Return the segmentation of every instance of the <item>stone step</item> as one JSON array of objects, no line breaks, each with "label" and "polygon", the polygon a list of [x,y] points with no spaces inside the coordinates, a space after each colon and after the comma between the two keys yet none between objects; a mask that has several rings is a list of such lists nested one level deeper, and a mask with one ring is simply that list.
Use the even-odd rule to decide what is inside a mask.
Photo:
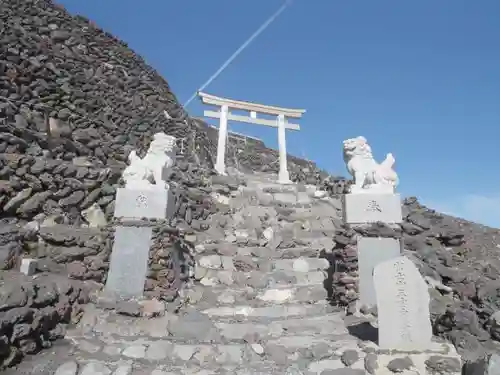
[{"label": "stone step", "polygon": [[264,302],[276,304],[282,304],[295,302],[308,303],[313,303],[323,301],[327,298],[327,292],[322,285],[316,285],[312,286],[283,287],[277,286],[271,289],[267,289],[259,293],[256,297],[256,299]]},{"label": "stone step", "polygon": [[[337,231],[333,226],[329,228],[316,228],[308,230],[298,230],[293,232],[293,238],[296,240],[302,240],[309,241],[318,239],[320,237],[332,238],[336,235]],[[288,232],[283,230],[283,234],[286,236]],[[282,234],[279,231],[278,234]]]},{"label": "stone step", "polygon": [[[102,325],[96,325],[94,335],[81,336],[76,332],[69,332],[66,338],[77,344],[80,349],[92,353],[98,352],[103,349],[107,354],[116,355],[120,353],[130,345],[147,346],[162,344],[166,346],[193,344],[243,344],[247,342],[267,342],[278,346],[277,341],[288,342],[296,342],[302,337],[315,337],[322,341],[345,339],[355,340],[349,333],[342,319],[342,313],[333,313],[326,315],[277,320],[267,322],[263,319],[255,322],[249,321],[242,322],[224,321],[216,321],[204,328],[199,324],[203,321],[189,321],[181,317],[160,321],[159,328],[166,327],[169,333],[163,332],[154,336],[147,334],[155,327],[143,325],[143,330],[125,328],[120,330],[118,325],[108,322]],[[197,328],[200,332],[185,332],[190,324]],[[210,328],[211,332],[207,335],[200,331]],[[185,326],[179,330],[176,324]],[[196,334],[200,335],[195,339]]]},{"label": "stone step", "polygon": [[[271,234],[269,241],[280,236],[284,239],[291,240],[303,238],[315,238],[319,236],[328,237],[333,237],[341,224],[339,218],[337,227],[330,218],[316,219],[311,221],[297,220],[287,220],[287,217],[283,217],[279,226],[273,225]],[[244,243],[248,241],[260,241],[265,238],[262,236],[257,237],[255,228],[260,228],[260,225],[242,222],[234,223],[230,225],[232,232],[224,237],[224,241],[231,243]],[[249,213],[246,217],[252,217]],[[208,234],[206,240],[210,240]]]},{"label": "stone step", "polygon": [[[139,350],[131,356],[124,355],[109,357],[113,360],[107,360],[102,356],[90,356],[84,352],[75,358],[66,358],[64,362],[59,365],[57,375],[116,375],[120,374],[135,375],[265,375],[320,374],[316,369],[323,369],[327,363],[331,365],[330,369],[349,369],[338,359],[324,359],[320,361],[314,361],[314,355],[320,356],[328,356],[323,351],[327,349],[317,346],[310,349],[306,347],[307,353],[288,353],[286,348],[275,346],[266,347],[258,343],[248,344],[241,348],[236,346],[201,346],[195,345],[174,347],[166,353],[162,350],[157,353],[149,347],[144,355]],[[363,357],[360,357],[355,365],[350,368],[363,368]],[[357,374],[365,372],[345,372],[345,374]],[[148,354],[148,350],[152,353],[152,357]]]},{"label": "stone step", "polygon": [[316,241],[307,246],[288,247],[278,248],[274,248],[255,246],[248,246],[238,245],[231,243],[206,244],[196,247],[196,253],[195,257],[198,259],[203,256],[207,255],[240,256],[247,256],[264,259],[292,259],[304,257],[311,258],[318,258],[322,250],[333,248],[334,242],[329,238],[325,237],[321,242],[321,238],[317,238]]},{"label": "stone step", "polygon": [[172,366],[182,366],[187,364],[204,366],[209,365],[237,365],[247,361],[259,360],[259,356],[253,351],[249,345],[241,343],[223,344],[176,343],[166,340],[150,340],[146,338],[131,340],[118,340],[114,343],[105,344],[96,340],[90,345],[90,340],[82,340],[74,339],[74,343],[81,353],[92,354],[96,359],[100,358],[104,359],[108,362],[112,362],[122,360],[137,360]]},{"label": "stone step", "polygon": [[[86,310],[84,317],[78,326],[68,329],[66,339],[74,343],[78,342],[79,346],[90,352],[97,352],[106,346],[123,348],[132,343],[145,345],[153,341],[167,341],[173,344],[217,344],[240,343],[269,340],[274,340],[284,336],[304,335],[321,337],[347,335],[348,329],[343,321],[344,313],[340,312],[321,304],[303,306],[295,304],[278,306],[256,307],[237,305],[212,307],[204,311],[189,309],[180,314],[169,314],[154,318],[137,318],[121,315],[108,311],[100,311],[97,316]],[[243,311],[247,316],[237,314]],[[253,337],[245,337],[249,333]],[[111,348],[107,351],[112,352]]]},{"label": "stone step", "polygon": [[291,286],[322,285],[327,276],[327,271],[319,271],[301,272],[286,270],[278,270],[266,272],[255,270],[248,272],[225,270],[218,270],[208,269],[201,267],[197,267],[195,271],[195,280],[198,280],[201,284],[206,286],[225,285],[229,286],[234,285],[241,287],[249,286],[256,289],[262,289],[277,286],[282,286],[286,285]]},{"label": "stone step", "polygon": [[298,208],[311,207],[315,200],[306,192],[297,191],[296,189],[287,188],[283,189],[275,189],[274,187],[264,188],[254,188],[244,187],[236,196],[232,198],[231,206],[235,208],[245,208],[246,204],[251,205],[261,205],[266,206],[285,205]]},{"label": "stone step", "polygon": [[292,259],[305,257],[310,258],[317,258],[320,254],[321,250],[323,250],[323,246],[303,246],[305,247],[282,248],[272,249],[264,247],[242,247],[237,250],[238,255],[247,256],[254,256],[258,258],[267,259]]},{"label": "stone step", "polygon": [[274,193],[283,193],[296,194],[299,189],[298,185],[292,184],[281,184],[274,182],[266,182],[258,181],[254,182],[250,181],[247,181],[247,186],[243,188],[243,192],[248,190],[253,191],[260,191],[273,194]]},{"label": "stone step", "polygon": [[[343,335],[332,335],[328,337],[316,337],[308,335],[295,335],[262,342],[251,342],[240,344],[177,344],[162,340],[153,341],[149,340],[123,342],[117,346],[106,345],[93,350],[83,342],[74,342],[76,348],[75,352],[45,351],[38,355],[26,358],[18,367],[4,371],[6,375],[19,375],[23,374],[42,375],[48,374],[65,375],[209,375],[249,375],[262,374],[293,375],[298,374],[309,375],[330,373],[339,374],[365,374],[384,375],[396,373],[460,375],[460,358],[451,344],[439,344],[439,348],[431,348],[424,352],[385,351],[378,349],[375,344],[358,343],[354,338]],[[397,366],[396,362],[411,369],[408,370]]]},{"label": "stone step", "polygon": [[[410,358],[418,369],[420,374],[434,373],[426,370],[427,360],[432,361],[439,367],[439,361],[445,360],[450,364],[459,363],[459,357],[451,345],[435,343],[425,353],[413,352],[390,353],[380,349],[372,342],[363,342],[348,334],[341,313],[328,313],[329,307],[324,304],[310,305],[285,305],[261,308],[240,305],[212,308],[199,313],[191,309],[190,318],[184,315],[168,315],[154,319],[130,318],[118,316],[111,317],[109,313],[98,312],[97,316],[86,311],[85,320],[92,316],[99,323],[94,326],[94,334],[87,337],[71,336],[71,330],[67,337],[77,348],[71,359],[79,361],[82,369],[92,361],[105,361],[110,370],[108,375],[120,365],[133,361],[134,367],[128,374],[147,374],[146,369],[168,370],[167,374],[176,373],[180,366],[184,366],[184,374],[208,374],[198,369],[210,369],[209,374],[218,374],[224,368],[223,374],[234,374],[243,368],[251,374],[257,374],[264,369],[270,373],[286,374],[280,366],[299,364],[303,374],[320,374],[325,370],[344,369],[349,368],[359,372],[345,372],[355,374],[378,363],[381,371],[369,372],[375,375],[389,374],[388,367],[391,361],[398,358]],[[93,374],[101,374],[99,368],[87,368]],[[460,375],[458,371],[445,371],[446,375]]]},{"label": "stone step", "polygon": [[[270,326],[277,334],[279,330],[286,335],[275,337],[251,330],[251,327],[240,324],[220,326],[221,332],[230,340],[225,343],[215,342],[200,343],[196,341],[188,342],[177,342],[166,339],[137,338],[103,337],[90,338],[70,337],[76,351],[75,358],[87,358],[87,363],[93,360],[104,360],[108,363],[117,363],[127,361],[139,361],[144,364],[150,363],[167,365],[171,367],[186,365],[197,366],[208,366],[215,368],[221,365],[238,365],[264,361],[265,362],[281,364],[288,362],[334,357],[339,357],[345,350],[359,350],[358,339],[337,328],[335,321],[326,322],[325,327],[322,332],[326,332],[328,328],[333,328],[332,332],[320,335],[312,331],[293,334],[287,334],[285,326],[296,330],[300,329],[300,322],[292,321],[273,322]],[[260,325],[253,325],[257,330],[262,329]],[[239,335],[237,328],[241,330]],[[321,323],[315,322],[316,326]]]},{"label": "stone step", "polygon": [[232,271],[258,269],[262,271],[293,271],[297,273],[306,273],[314,271],[328,269],[330,265],[327,259],[314,257],[302,257],[295,259],[273,259],[266,261],[256,258],[241,258],[229,256],[217,255],[204,255],[197,258],[197,265],[203,269],[220,270]]},{"label": "stone step", "polygon": [[[231,244],[244,247],[253,247],[268,243],[272,243],[276,240],[283,242],[297,243],[303,246],[308,245],[323,239],[333,239],[337,233],[337,229],[333,226],[329,227],[316,227],[304,229],[294,228],[273,228],[273,236],[268,240],[262,237],[262,236],[258,238],[253,230],[246,227],[233,226],[233,232],[225,236],[221,236],[218,242],[223,243]],[[197,237],[202,241],[210,241],[210,231],[205,234]],[[289,226],[293,225],[292,223],[288,223]]]},{"label": "stone step", "polygon": [[259,196],[257,200],[246,200],[240,198],[231,203],[231,207],[237,209],[245,208],[250,206],[257,207],[278,207],[283,208],[285,205],[287,209],[305,208],[312,208],[312,201],[296,201],[294,197],[287,199],[282,199],[278,200],[273,197],[269,195],[263,196]]},{"label": "stone step", "polygon": [[298,351],[310,348],[313,346],[320,345],[328,349],[329,353],[333,354],[340,349],[345,350],[351,349],[353,350],[358,349],[358,339],[348,334],[340,335],[329,335],[325,336],[309,335],[289,335],[264,341],[264,346],[279,346],[285,348],[288,354],[292,354]]},{"label": "stone step", "polygon": [[220,306],[208,308],[200,311],[201,313],[206,315],[215,321],[233,321],[236,319],[244,321],[269,322],[276,320],[296,318],[301,318],[317,316],[323,316],[329,313],[333,309],[325,301],[324,303],[304,304],[299,303],[257,307],[253,307],[249,305],[239,305],[235,304],[231,306]]},{"label": "stone step", "polygon": [[22,374],[43,375],[49,374],[64,375],[160,375],[240,375],[273,374],[278,375],[299,374],[297,365],[289,365],[277,366],[275,363],[261,360],[256,362],[243,365],[216,364],[209,369],[205,367],[189,363],[185,363],[181,365],[171,365],[155,364],[154,361],[139,361],[132,363],[130,359],[120,362],[110,363],[104,360],[77,358],[68,357],[64,359],[58,358],[54,358],[50,366],[53,372],[43,372],[36,370],[33,372],[28,368],[26,359],[21,365],[22,373],[8,371],[5,375],[18,375]]},{"label": "stone step", "polygon": [[[333,208],[329,209],[317,209],[319,210],[305,209],[309,211],[303,211],[295,210],[291,211],[285,210],[279,212],[279,219],[283,222],[296,223],[298,222],[305,223],[309,222],[311,226],[316,224],[319,228],[329,229],[333,229],[334,225],[332,219],[336,221],[339,226],[342,220],[340,212]],[[319,227],[321,223],[322,227]]]},{"label": "stone step", "polygon": [[197,308],[205,308],[219,305],[233,305],[237,304],[248,305],[252,307],[265,307],[271,305],[289,304],[298,303],[309,303],[309,304],[326,301],[327,296],[327,292],[322,285],[292,286],[282,286],[278,285],[271,289],[258,290],[251,287],[241,288],[232,288],[228,289],[227,286],[211,286],[195,285],[194,287],[183,292],[191,303],[196,305]]},{"label": "stone step", "polygon": [[247,322],[243,323],[237,322],[216,322],[215,325],[219,331],[222,337],[228,340],[234,340],[238,341],[243,339],[247,336],[257,337],[259,341],[268,340],[274,340],[280,337],[298,335],[316,336],[341,335],[348,335],[348,331],[340,313],[334,313],[326,315],[282,320],[276,320],[269,323],[263,323]]}]

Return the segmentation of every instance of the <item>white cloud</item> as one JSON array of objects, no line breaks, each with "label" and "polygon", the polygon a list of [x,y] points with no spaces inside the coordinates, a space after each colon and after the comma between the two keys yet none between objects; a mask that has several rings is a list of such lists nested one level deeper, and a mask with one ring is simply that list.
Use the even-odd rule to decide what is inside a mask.
[{"label": "white cloud", "polygon": [[475,194],[472,194],[457,198],[441,203],[436,203],[429,201],[422,201],[423,204],[439,212],[466,219],[466,220],[493,227],[500,228],[500,196],[486,196]]}]

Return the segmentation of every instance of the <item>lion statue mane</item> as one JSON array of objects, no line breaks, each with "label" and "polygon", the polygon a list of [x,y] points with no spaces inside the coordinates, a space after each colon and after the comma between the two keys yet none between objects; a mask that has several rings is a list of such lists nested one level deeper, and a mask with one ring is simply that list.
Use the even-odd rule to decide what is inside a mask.
[{"label": "lion statue mane", "polygon": [[367,142],[366,138],[362,136],[348,139],[343,142],[343,149],[344,159],[348,171],[354,179],[354,183],[351,187],[350,192],[353,193],[374,192],[385,193],[394,193],[399,181],[398,176],[393,167],[395,160],[394,156],[389,152],[384,161],[379,164],[374,160],[371,148]]},{"label": "lion statue mane", "polygon": [[168,188],[168,184],[163,179],[164,170],[172,167],[175,163],[176,147],[176,138],[161,132],[155,134],[146,155],[141,159],[137,154],[135,150],[131,151],[128,157],[129,164],[121,176],[125,182],[125,186],[129,188],[146,188],[159,187]]}]

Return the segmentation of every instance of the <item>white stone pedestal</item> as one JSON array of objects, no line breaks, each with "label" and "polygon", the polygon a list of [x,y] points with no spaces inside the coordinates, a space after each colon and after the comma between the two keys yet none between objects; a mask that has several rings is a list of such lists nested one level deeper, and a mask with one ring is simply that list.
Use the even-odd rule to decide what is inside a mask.
[{"label": "white stone pedestal", "polygon": [[168,219],[172,217],[175,205],[173,195],[169,188],[159,187],[154,187],[150,188],[144,189],[117,188],[114,216],[119,218],[138,219],[144,218],[151,219]]},{"label": "white stone pedestal", "polygon": [[352,193],[344,195],[343,203],[344,219],[347,224],[362,224],[378,222],[391,223],[402,223],[402,218],[401,199],[399,194],[361,193]]}]

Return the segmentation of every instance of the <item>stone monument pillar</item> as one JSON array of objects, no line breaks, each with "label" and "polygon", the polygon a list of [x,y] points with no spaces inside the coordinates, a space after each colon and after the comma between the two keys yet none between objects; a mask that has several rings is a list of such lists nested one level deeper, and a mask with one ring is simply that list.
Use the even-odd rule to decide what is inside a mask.
[{"label": "stone monument pillar", "polygon": [[116,226],[114,241],[105,289],[105,295],[118,299],[142,298],[147,271],[149,254],[152,238],[152,220],[167,220],[172,218],[175,209],[175,205],[169,184],[165,181],[165,177],[176,161],[176,138],[159,132],[154,136],[147,153],[142,160],[133,150],[129,156],[129,165],[124,171],[122,176],[126,187],[117,189],[114,217],[120,219],[120,225]]},{"label": "stone monument pillar", "polygon": [[[360,136],[343,141],[344,159],[348,170],[355,180],[349,193],[344,195],[343,204],[344,219],[345,223],[354,226],[380,222],[388,224],[399,224],[402,220],[401,196],[394,191],[399,181],[397,174],[392,168],[395,160],[392,154],[388,154],[385,160],[379,164],[374,160],[371,148],[364,137]],[[357,242],[358,256],[359,288],[359,305],[372,306],[376,305],[376,295],[372,276],[374,268],[377,264],[391,259],[400,256],[402,252],[402,245],[400,240],[395,238],[367,237],[358,236]]]}]

